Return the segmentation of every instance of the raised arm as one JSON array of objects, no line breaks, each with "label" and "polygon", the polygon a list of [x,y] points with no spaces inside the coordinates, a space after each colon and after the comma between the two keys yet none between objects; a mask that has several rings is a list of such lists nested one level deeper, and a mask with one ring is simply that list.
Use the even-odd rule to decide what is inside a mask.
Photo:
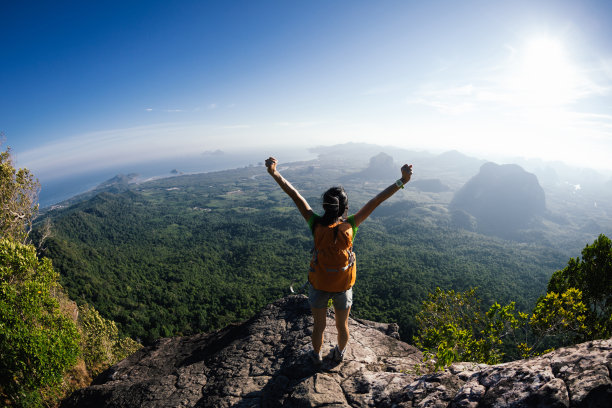
[{"label": "raised arm", "polygon": [[[367,219],[372,212],[383,202],[390,197],[402,187],[401,187],[394,183],[381,192],[367,203],[355,214],[354,219],[357,226]],[[412,174],[412,165],[405,164],[401,169],[402,176],[401,180],[404,185],[409,182]]]},{"label": "raised arm", "polygon": [[285,179],[281,175],[276,169],[277,161],[274,157],[270,157],[265,162],[268,172],[279,185],[282,189],[294,202],[303,217],[308,221],[313,213],[312,209],[307,202],[291,184]]}]

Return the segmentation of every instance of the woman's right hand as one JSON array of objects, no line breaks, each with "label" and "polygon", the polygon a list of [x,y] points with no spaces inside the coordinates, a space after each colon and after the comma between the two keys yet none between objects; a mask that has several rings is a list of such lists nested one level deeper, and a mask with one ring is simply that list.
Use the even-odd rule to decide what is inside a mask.
[{"label": "woman's right hand", "polygon": [[403,183],[405,184],[409,182],[412,174],[412,165],[405,164],[401,169],[402,176],[401,178]]},{"label": "woman's right hand", "polygon": [[273,174],[276,170],[277,161],[275,158],[271,157],[270,157],[264,161],[268,171],[268,173]]}]

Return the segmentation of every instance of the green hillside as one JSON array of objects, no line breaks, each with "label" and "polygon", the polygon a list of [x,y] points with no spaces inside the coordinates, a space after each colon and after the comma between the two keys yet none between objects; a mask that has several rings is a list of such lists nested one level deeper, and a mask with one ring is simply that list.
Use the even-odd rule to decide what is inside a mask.
[{"label": "green hillside", "polygon": [[[127,187],[126,191],[102,192],[89,199],[45,214],[53,220],[54,236],[47,241],[46,253],[62,276],[62,283],[72,298],[93,304],[103,315],[116,321],[123,333],[146,342],[159,337],[213,330],[249,317],[266,304],[288,293],[290,285],[299,291],[306,278],[312,242],[308,228],[291,201],[260,166],[213,173],[169,178]],[[516,301],[519,308],[528,310],[545,291],[550,275],[565,264],[567,256],[543,246],[513,243],[457,229],[447,222],[448,216],[437,217],[436,212],[445,213],[445,203],[437,202],[442,196],[406,189],[375,211],[372,217],[360,226],[355,243],[358,267],[353,314],[364,319],[399,322],[403,339],[411,340],[415,327],[414,318],[427,294],[437,288],[463,290],[476,286],[483,303]],[[302,193],[317,211],[322,190],[358,170],[347,165],[314,161],[281,166],[280,170]],[[350,212],[354,212],[371,197],[394,180],[394,173],[384,182],[344,182],[350,201]]]}]

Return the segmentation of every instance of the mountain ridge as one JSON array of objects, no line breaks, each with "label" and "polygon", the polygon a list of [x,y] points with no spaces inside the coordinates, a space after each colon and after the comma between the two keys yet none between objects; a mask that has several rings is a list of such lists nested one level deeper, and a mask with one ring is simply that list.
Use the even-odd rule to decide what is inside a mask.
[{"label": "mountain ridge", "polygon": [[[609,407],[612,400],[612,339],[594,341],[561,349],[539,357],[492,366],[472,363],[457,363],[442,372],[419,375],[417,371],[423,356],[416,348],[396,339],[393,325],[349,319],[352,335],[344,362],[336,364],[327,359],[319,370],[308,358],[312,321],[306,297],[302,295],[290,295],[268,305],[254,317],[241,324],[233,324],[217,332],[186,337],[160,339],[152,346],[142,349],[101,374],[90,387],[76,391],[61,404],[61,408],[91,407],[98,408],[161,407],[324,407],[412,407],[416,406],[491,407]],[[335,342],[335,328],[330,310],[324,350],[328,350]]]}]

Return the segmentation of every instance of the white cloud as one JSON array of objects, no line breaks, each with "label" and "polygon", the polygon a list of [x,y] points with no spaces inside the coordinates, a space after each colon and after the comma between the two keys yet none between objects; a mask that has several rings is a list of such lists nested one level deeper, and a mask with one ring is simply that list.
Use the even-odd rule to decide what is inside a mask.
[{"label": "white cloud", "polygon": [[107,130],[82,134],[59,140],[16,154],[18,165],[30,169],[42,180],[51,180],[65,176],[110,168],[173,158],[193,156],[205,150],[221,150],[229,152],[239,152],[252,151],[270,146],[281,148],[294,147],[308,147],[321,142],[310,134],[302,133],[299,123],[287,129],[270,125],[232,124],[172,123],[163,123],[154,125]]},{"label": "white cloud", "polygon": [[159,112],[174,113],[183,112],[186,110],[178,108],[170,109],[161,109],[149,108],[145,108],[145,111],[150,112],[156,111]]},{"label": "white cloud", "polygon": [[295,122],[286,121],[282,122],[278,122],[274,123],[274,126],[281,127],[286,127],[301,128],[317,126],[318,125],[323,124],[323,122],[311,121],[303,121]]},{"label": "white cloud", "polygon": [[424,112],[424,120],[415,113],[414,120],[419,122],[411,127],[413,133],[421,135],[431,144],[463,150],[468,146],[474,151],[503,153],[562,160],[570,163],[610,168],[609,156],[612,152],[612,114],[593,112],[593,106],[604,106],[606,98],[611,107],[612,79],[610,64],[605,63],[586,69],[565,50],[559,41],[548,37],[537,37],[520,47],[505,45],[508,53],[503,63],[472,71],[466,76],[434,75],[432,82],[422,85],[405,99],[409,105],[422,106],[431,110],[420,110],[410,107],[411,111]]},{"label": "white cloud", "polygon": [[461,115],[474,110],[474,105],[469,102],[453,101],[431,98],[409,98],[406,103],[413,104],[418,104],[434,108],[439,112],[445,115],[450,115],[452,116]]},{"label": "white cloud", "polygon": [[221,129],[232,130],[235,129],[248,129],[253,127],[252,125],[244,124],[238,124],[234,125],[225,125],[218,128]]},{"label": "white cloud", "polygon": [[192,153],[195,149],[200,150],[202,144],[201,137],[202,128],[191,128],[183,124],[175,123],[154,125],[101,131],[83,134],[59,140],[19,153],[18,158],[20,165],[30,169],[41,178],[56,178],[69,174],[97,170],[130,163],[136,163]]},{"label": "white cloud", "polygon": [[432,107],[441,113],[447,115],[462,115],[475,109],[475,88],[473,84],[466,85],[446,87],[439,87],[434,85],[430,85],[418,91],[412,96],[406,99],[406,102],[410,104],[420,104],[425,106]]},{"label": "white cloud", "polygon": [[492,108],[525,110],[546,109],[553,107],[568,109],[576,104],[593,97],[609,96],[612,89],[612,71],[609,63],[602,62],[598,68],[585,69],[578,62],[573,60],[570,54],[558,39],[546,36],[536,36],[518,47],[507,44],[503,45],[508,51],[503,63],[471,71],[471,77],[445,77],[437,83],[426,84],[408,98],[409,103],[418,103],[436,108],[442,113],[453,115],[464,113],[473,109],[488,111]]}]

